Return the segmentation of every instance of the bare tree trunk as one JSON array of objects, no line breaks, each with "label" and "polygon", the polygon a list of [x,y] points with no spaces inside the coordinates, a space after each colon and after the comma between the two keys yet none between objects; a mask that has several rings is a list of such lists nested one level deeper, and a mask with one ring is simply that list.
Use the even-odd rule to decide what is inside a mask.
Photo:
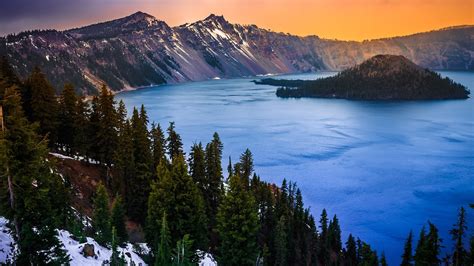
[{"label": "bare tree trunk", "polygon": [[[14,193],[13,182],[9,169],[8,162],[6,165],[6,172],[8,185],[8,189],[10,202],[10,206],[12,210],[13,214],[13,221],[15,228],[17,239],[18,242],[20,239],[20,234],[19,227],[14,207],[15,205],[15,197]],[[3,108],[0,104],[0,124],[2,132],[5,133],[6,131],[6,126],[4,120],[3,112]]]}]

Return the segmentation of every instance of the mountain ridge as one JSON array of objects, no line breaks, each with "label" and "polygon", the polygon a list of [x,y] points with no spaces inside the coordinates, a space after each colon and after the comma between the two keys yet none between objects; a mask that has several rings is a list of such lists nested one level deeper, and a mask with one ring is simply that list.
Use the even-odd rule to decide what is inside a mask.
[{"label": "mountain ridge", "polygon": [[474,36],[474,26],[434,31],[406,36],[360,42],[323,39],[315,35],[304,37],[262,29],[255,25],[232,24],[222,16],[212,14],[202,20],[177,26],[171,27],[165,22],[143,12],[137,12],[125,17],[63,31],[50,30],[25,32],[0,38],[0,53],[6,56],[20,76],[25,78],[35,65],[40,66],[59,92],[66,82],[72,82],[83,94],[94,94],[100,84],[104,83],[115,91],[145,86],[211,79],[216,77],[227,78],[268,74],[311,72],[322,70],[342,70],[351,67],[376,54],[394,54],[403,55],[421,66],[433,69],[474,70],[474,46],[470,41]]}]

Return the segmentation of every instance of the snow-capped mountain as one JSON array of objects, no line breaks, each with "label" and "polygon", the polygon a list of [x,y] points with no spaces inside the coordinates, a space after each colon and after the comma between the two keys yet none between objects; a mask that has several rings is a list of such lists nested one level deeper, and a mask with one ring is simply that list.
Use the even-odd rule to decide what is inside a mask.
[{"label": "snow-capped mountain", "polygon": [[242,25],[229,23],[223,16],[211,15],[203,20],[175,27],[171,27],[161,20],[142,12],[138,12],[119,19],[65,31],[50,30],[25,32],[0,38],[0,54],[5,54],[20,76],[25,77],[36,64],[41,67],[58,91],[63,87],[64,83],[71,82],[80,90],[86,93],[93,93],[100,84],[104,83],[116,91],[155,84],[170,83],[210,79],[218,77],[225,78],[274,73],[287,73],[345,69],[377,54],[399,54],[424,67],[436,69],[474,70],[474,26],[458,27],[401,37],[360,42],[352,42],[322,39],[316,36],[301,37],[262,29],[254,25]]}]

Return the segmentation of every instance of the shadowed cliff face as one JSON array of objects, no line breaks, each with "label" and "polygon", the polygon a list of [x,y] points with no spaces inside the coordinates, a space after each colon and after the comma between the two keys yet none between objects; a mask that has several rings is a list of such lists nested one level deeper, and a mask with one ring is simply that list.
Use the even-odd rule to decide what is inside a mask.
[{"label": "shadowed cliff face", "polygon": [[434,69],[473,70],[474,45],[471,41],[474,35],[474,27],[459,27],[401,37],[361,42],[350,42],[321,39],[316,36],[302,37],[268,31],[253,25],[241,25],[229,23],[223,16],[211,15],[203,20],[173,28],[150,15],[138,12],[127,17],[62,32],[51,30],[26,32],[0,39],[0,53],[6,55],[20,76],[25,77],[36,64],[41,67],[59,92],[66,81],[76,85],[77,90],[89,94],[96,93],[96,87],[103,83],[116,91],[155,84],[172,83],[210,79],[216,77],[225,78],[274,73],[285,73],[308,72],[320,70],[342,70],[353,66],[377,54],[390,54],[403,55],[420,66]]}]

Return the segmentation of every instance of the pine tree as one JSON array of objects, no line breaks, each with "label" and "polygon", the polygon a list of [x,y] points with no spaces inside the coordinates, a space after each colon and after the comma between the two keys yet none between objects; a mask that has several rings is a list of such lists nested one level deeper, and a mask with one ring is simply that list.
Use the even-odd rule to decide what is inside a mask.
[{"label": "pine tree", "polygon": [[462,206],[459,211],[457,223],[453,225],[454,227],[450,232],[452,239],[454,242],[453,265],[457,266],[464,265],[465,258],[466,254],[466,250],[465,250],[463,245],[464,243],[465,233],[467,230],[466,220],[465,215],[465,210]]},{"label": "pine tree", "polygon": [[2,100],[6,89],[15,86],[18,88],[22,88],[22,84],[12,67],[5,56],[1,56],[0,59],[0,101]]},{"label": "pine tree", "polygon": [[388,264],[386,260],[385,254],[386,253],[382,252],[380,262],[380,266],[388,266]]},{"label": "pine tree", "polygon": [[127,240],[127,233],[125,225],[125,212],[121,197],[117,195],[112,205],[110,222],[111,220],[111,226],[115,229],[116,233],[116,238],[115,240],[119,246]]},{"label": "pine tree", "polygon": [[[2,103],[4,112],[4,127],[0,135],[0,171],[5,174],[6,183],[2,176],[0,180],[1,191],[9,191],[0,202],[2,212],[5,217],[13,221],[14,226],[13,231],[20,253],[16,260],[17,265],[36,265],[46,263],[56,264],[67,263],[69,259],[58,240],[55,228],[63,225],[64,221],[61,214],[68,206],[65,189],[60,177],[50,170],[55,168],[47,160],[48,151],[46,140],[36,134],[37,125],[29,123],[24,114],[21,105],[21,99],[16,87],[6,89]],[[59,200],[54,199],[56,195]]]},{"label": "pine tree", "polygon": [[275,254],[276,256],[274,265],[283,266],[288,265],[287,258],[288,254],[287,239],[287,226],[284,215],[279,220],[276,227],[275,240]]},{"label": "pine tree", "polygon": [[153,122],[151,132],[152,143],[153,163],[153,168],[156,172],[156,169],[160,163],[160,161],[165,159],[166,146],[166,141],[164,135],[159,123],[155,125]]},{"label": "pine tree", "polygon": [[427,258],[428,258],[428,247],[426,231],[425,227],[423,225],[422,231],[421,229],[420,234],[415,252],[414,258],[415,266],[420,266],[429,265]]},{"label": "pine tree", "polygon": [[329,227],[328,228],[328,246],[329,250],[334,252],[337,254],[341,251],[342,247],[341,238],[341,230],[340,228],[338,219],[336,215],[334,215],[333,219],[330,223]]},{"label": "pine tree", "polygon": [[74,147],[74,137],[76,134],[77,107],[76,106],[78,100],[73,87],[71,84],[66,84],[60,96],[59,101],[59,116],[58,137],[58,141],[68,155],[72,155],[72,151]]},{"label": "pine tree", "polygon": [[401,266],[412,266],[413,264],[412,245],[412,241],[413,235],[411,230],[410,232],[404,246],[404,253],[403,251]]},{"label": "pine tree", "polygon": [[127,207],[127,210],[131,211],[135,206],[130,204],[134,199],[135,195],[133,193],[132,189],[134,186],[136,172],[133,139],[133,135],[132,128],[129,121],[126,118],[126,112],[123,105],[119,104],[119,114],[120,128],[118,136],[118,147],[115,153],[114,162],[115,160],[115,167],[117,174],[113,180],[113,189],[124,196]]},{"label": "pine tree", "polygon": [[240,156],[240,160],[238,164],[239,172],[240,175],[243,181],[247,188],[249,185],[250,177],[253,172],[254,168],[253,163],[253,156],[249,149],[245,149],[247,150]]},{"label": "pine tree", "polygon": [[[118,118],[117,112],[115,108],[115,102],[113,94],[103,85],[100,91],[97,103],[99,105],[97,106],[99,114],[98,126],[98,130],[99,131],[92,133],[96,135],[96,145],[98,153],[98,160],[102,163],[109,167],[110,167],[113,162],[114,154],[117,147],[117,138]],[[107,174],[107,178],[109,178],[109,174]]]},{"label": "pine tree", "polygon": [[185,234],[182,239],[178,240],[176,247],[174,250],[173,263],[174,266],[192,266],[196,264],[193,260],[195,256],[192,248],[193,246],[193,241],[189,239],[190,235]]},{"label": "pine tree", "polygon": [[93,200],[94,205],[92,222],[93,226],[96,236],[96,240],[100,245],[105,245],[111,242],[111,229],[109,205],[109,197],[106,189],[104,185],[99,184],[96,190],[96,194]]},{"label": "pine tree", "polygon": [[350,234],[346,243],[346,265],[349,266],[356,266],[358,262],[357,255],[357,248],[356,243],[354,237]]},{"label": "pine tree", "polygon": [[328,222],[327,213],[325,209],[323,209],[320,219],[320,238],[319,245],[320,243],[319,254],[319,260],[324,264],[329,264],[329,258],[328,227]]},{"label": "pine tree", "polygon": [[217,210],[223,195],[223,176],[221,163],[222,159],[222,155],[223,145],[218,134],[214,132],[212,141],[206,145],[205,154],[205,172],[204,189],[202,192],[206,208],[206,212],[209,222],[208,228],[211,241],[211,249],[214,249],[217,243],[217,236],[215,232]]},{"label": "pine tree", "polygon": [[84,98],[85,97],[77,97],[76,109],[75,113],[76,115],[74,123],[75,125],[75,133],[73,137],[73,151],[84,157],[88,156],[89,146],[88,130],[89,126],[89,112],[88,105]]},{"label": "pine tree", "polygon": [[171,242],[175,243],[182,238],[185,234],[189,234],[194,241],[194,248],[203,250],[207,250],[207,239],[206,228],[207,220],[205,214],[204,205],[201,193],[196,185],[188,174],[188,170],[184,160],[183,155],[179,155],[173,160],[171,172],[163,160],[157,168],[157,181],[152,183],[152,187],[148,202],[147,231],[148,242],[153,246],[156,242],[156,237],[152,232],[158,232],[160,227],[158,223],[161,218],[163,213],[166,212],[169,223]]},{"label": "pine tree", "polygon": [[99,108],[99,100],[97,96],[94,96],[91,101],[91,108],[86,130],[87,136],[87,143],[86,148],[87,146],[86,155],[87,157],[98,161],[100,160],[99,143],[99,137],[100,137],[97,133],[99,132],[101,125],[100,127],[101,114]]},{"label": "pine tree", "polygon": [[174,122],[170,122],[169,126],[167,130],[168,136],[166,140],[167,146],[167,150],[169,157],[172,161],[180,154],[184,154],[183,150],[183,146],[180,135],[175,131],[175,127]]},{"label": "pine tree", "polygon": [[150,149],[151,145],[147,128],[148,119],[143,105],[139,114],[138,109],[134,109],[131,120],[133,145],[133,152],[135,168],[133,180],[131,179],[128,187],[130,195],[127,199],[129,204],[128,207],[128,213],[131,219],[141,223],[145,220],[147,212],[146,210],[149,193],[150,182],[152,175],[152,169],[153,163]]},{"label": "pine tree", "polygon": [[258,228],[258,216],[256,210],[255,203],[251,193],[247,191],[239,176],[232,176],[229,181],[229,190],[226,194],[219,208],[217,216],[217,226],[221,242],[218,247],[219,256],[218,257],[218,263],[225,265],[251,265],[255,263],[258,253],[256,240]]},{"label": "pine tree", "polygon": [[112,226],[111,242],[112,254],[110,258],[110,266],[124,266],[126,265],[126,261],[120,255],[118,251],[118,246],[120,241],[117,236],[117,232],[116,228]]},{"label": "pine tree", "polygon": [[160,240],[156,249],[155,260],[155,265],[158,266],[168,266],[172,265],[171,261],[170,240],[170,234],[167,223],[166,212],[164,212],[161,221],[161,226],[159,238],[156,238]]},{"label": "pine tree", "polygon": [[201,143],[197,144],[194,144],[191,148],[188,161],[189,163],[189,171],[191,176],[201,191],[201,193],[205,194],[208,187],[208,184],[206,176],[206,168],[205,155],[204,150]]},{"label": "pine tree", "polygon": [[426,256],[425,261],[427,261],[428,265],[439,265],[440,261],[438,257],[440,253],[441,244],[441,240],[439,237],[438,230],[435,225],[430,222],[429,223],[429,232],[426,239],[426,249],[425,247],[427,258]]},{"label": "pine tree", "polygon": [[25,113],[30,121],[40,123],[39,132],[44,136],[48,136],[49,142],[49,146],[52,147],[56,144],[57,138],[58,114],[58,102],[55,95],[55,90],[47,80],[45,76],[38,67],[35,67],[30,75],[25,82],[23,87],[22,94],[23,105]]}]

